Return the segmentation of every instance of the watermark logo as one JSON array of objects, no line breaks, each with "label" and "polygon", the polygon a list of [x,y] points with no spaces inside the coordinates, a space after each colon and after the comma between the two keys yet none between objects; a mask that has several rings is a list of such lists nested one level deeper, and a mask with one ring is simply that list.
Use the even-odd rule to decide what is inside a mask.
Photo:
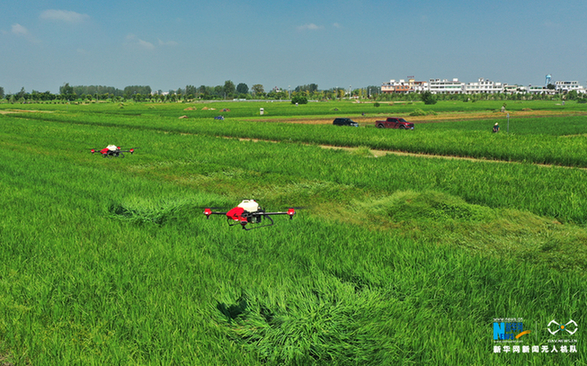
[{"label": "watermark logo", "polygon": [[532,331],[528,330],[524,331],[523,321],[510,322],[493,322],[493,337],[494,341],[514,340],[518,339],[524,335],[528,334]]},{"label": "watermark logo", "polygon": [[553,320],[548,324],[547,329],[552,335],[554,335],[560,331],[567,332],[571,335],[572,335],[578,330],[578,326],[576,322],[572,320],[565,324],[560,323],[560,324],[554,320]]},{"label": "watermark logo", "polygon": [[523,337],[524,335],[532,333],[530,330],[524,330],[523,318],[493,318],[493,354],[551,354],[555,353],[566,354],[578,354],[578,343],[576,338],[567,336],[574,335],[578,329],[577,323],[571,319],[566,323],[559,323],[555,320],[551,321],[546,328],[550,334],[550,339],[545,339],[544,335],[549,334],[538,329],[538,325],[536,322],[536,328],[532,331],[533,336]]}]

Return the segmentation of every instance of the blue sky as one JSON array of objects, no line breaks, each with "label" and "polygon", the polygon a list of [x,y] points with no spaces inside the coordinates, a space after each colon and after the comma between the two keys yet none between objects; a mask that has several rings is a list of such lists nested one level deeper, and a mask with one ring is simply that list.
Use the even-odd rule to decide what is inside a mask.
[{"label": "blue sky", "polygon": [[62,84],[114,86],[121,89],[129,85],[149,85],[152,89],[165,91],[191,85],[223,85],[226,80],[249,85],[262,84],[267,91],[276,86],[283,88],[315,83],[322,89],[337,87],[363,87],[413,75],[418,80],[459,78],[463,82],[476,81],[479,77],[512,84],[543,85],[546,74],[551,74],[554,80],[578,81],[587,87],[587,2],[583,0],[551,1],[536,0],[482,1],[398,1],[363,0],[345,1],[219,0],[211,2],[191,1],[73,1],[23,0],[0,3],[0,84],[7,93],[16,93],[19,89],[57,92]]}]

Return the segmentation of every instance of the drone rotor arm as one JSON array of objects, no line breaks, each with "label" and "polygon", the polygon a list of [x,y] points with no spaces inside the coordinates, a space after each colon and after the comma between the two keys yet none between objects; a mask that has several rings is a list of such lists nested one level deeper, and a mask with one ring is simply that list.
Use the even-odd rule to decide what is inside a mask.
[{"label": "drone rotor arm", "polygon": [[127,150],[119,150],[122,152],[130,152],[132,155],[136,149],[139,149],[137,148],[130,148]]},{"label": "drone rotor arm", "polygon": [[228,212],[223,212],[213,211],[209,208],[206,208],[203,213],[206,215],[207,219],[209,219],[210,215],[226,215],[227,213]]},{"label": "drone rotor arm", "polygon": [[295,209],[291,208],[287,210],[289,211],[281,212],[264,212],[263,215],[287,215],[291,218],[289,219],[293,219],[293,217],[296,213]]}]

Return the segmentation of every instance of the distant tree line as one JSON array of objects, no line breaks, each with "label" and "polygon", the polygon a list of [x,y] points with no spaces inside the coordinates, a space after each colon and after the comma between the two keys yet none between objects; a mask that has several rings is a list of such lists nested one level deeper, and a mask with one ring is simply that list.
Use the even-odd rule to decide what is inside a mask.
[{"label": "distant tree line", "polygon": [[458,100],[466,102],[474,102],[478,100],[542,100],[555,99],[576,100],[587,103],[587,95],[582,95],[574,91],[555,95],[545,94],[516,93],[476,94],[446,94],[424,95],[417,93],[401,94],[397,93],[389,94],[381,93],[380,86],[371,86],[350,90],[338,87],[320,91],[317,84],[299,85],[292,90],[275,87],[267,92],[262,84],[255,84],[250,87],[244,83],[235,84],[230,80],[226,80],[224,85],[210,86],[202,85],[198,87],[190,85],[174,90],[165,91],[159,90],[155,91],[149,86],[134,85],[119,89],[109,86],[92,85],[88,86],[72,86],[66,83],[59,88],[59,93],[41,92],[34,90],[26,92],[24,86],[18,93],[6,94],[4,88],[0,86],[0,101],[14,103],[31,103],[36,102],[59,103],[72,101],[83,102],[121,102],[131,100],[137,102],[183,102],[199,100],[252,99],[291,100],[295,99],[299,102],[303,100],[338,100],[346,98],[381,101],[415,101],[422,100],[432,103],[443,100]]},{"label": "distant tree line", "polygon": [[[231,80],[227,80],[223,85],[210,86],[202,85],[198,87],[190,85],[174,90],[165,91],[159,90],[155,91],[149,86],[134,85],[119,89],[109,86],[92,85],[88,86],[72,86],[66,83],[59,88],[59,94],[54,94],[48,91],[42,92],[34,90],[26,92],[24,86],[18,93],[6,94],[4,88],[0,86],[0,101],[14,103],[44,102],[61,103],[70,101],[85,102],[105,101],[112,102],[131,101],[140,102],[182,102],[199,100],[252,99],[291,100],[311,100],[339,100],[345,98],[352,98],[364,100],[370,99],[377,101],[412,101],[423,100],[429,103],[444,100],[459,100],[467,102],[474,102],[478,100],[547,100],[554,99],[577,100],[587,104],[587,95],[578,93],[574,91],[554,94],[506,93],[489,94],[485,93],[475,94],[446,94],[424,95],[420,93],[410,93],[406,94],[394,93],[390,94],[382,93],[380,86],[370,86],[350,90],[337,87],[321,91],[315,83],[296,86],[293,90],[275,87],[267,92],[262,84],[255,84],[250,87],[244,83],[235,84]],[[555,86],[549,85],[550,90]]]},{"label": "distant tree line", "polygon": [[313,83],[312,84],[306,85],[297,86],[294,90],[296,92],[305,92],[314,93],[318,91],[318,85]]},{"label": "distant tree line", "polygon": [[309,100],[331,100],[351,97],[370,98],[375,98],[381,91],[380,87],[372,86],[355,90],[351,92],[342,88],[333,88],[326,90],[319,90],[318,85],[314,83],[296,86],[293,91],[275,87],[267,92],[262,84],[255,84],[250,87],[245,83],[239,83],[235,85],[234,81],[228,80],[222,85],[210,86],[202,85],[198,87],[191,85],[168,91],[154,90],[149,86],[135,85],[119,89],[111,86],[91,85],[81,85],[75,86],[65,83],[59,87],[59,94],[54,94],[48,91],[44,92],[33,91],[29,93],[25,91],[24,87],[17,93],[5,95],[4,88],[0,88],[0,100],[13,103],[36,102],[58,102],[79,101],[84,102],[107,101],[114,102],[132,100],[138,102],[169,102],[222,99],[256,99],[289,100],[296,96],[305,98]]}]

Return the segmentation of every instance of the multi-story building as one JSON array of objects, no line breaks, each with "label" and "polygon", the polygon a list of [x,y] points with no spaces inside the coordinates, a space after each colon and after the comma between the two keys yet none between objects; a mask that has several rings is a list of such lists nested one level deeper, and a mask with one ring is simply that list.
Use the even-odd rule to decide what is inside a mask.
[{"label": "multi-story building", "polygon": [[504,90],[504,85],[499,82],[495,82],[488,80],[483,79],[485,78],[479,78],[477,82],[466,83],[463,88],[463,92],[467,94],[471,94],[484,93],[489,94],[502,93]]},{"label": "multi-story building", "polygon": [[552,89],[548,89],[547,87],[543,86],[532,86],[530,85],[528,89],[528,92],[531,94],[554,94],[556,90]]},{"label": "multi-story building", "polygon": [[461,94],[463,91],[463,87],[464,83],[460,82],[455,78],[450,81],[446,79],[429,79],[428,90],[429,91],[434,94]]},{"label": "multi-story building", "polygon": [[580,93],[585,93],[585,89],[584,87],[580,85],[578,81],[556,81],[555,84],[555,88],[556,92],[561,93],[566,93],[574,90]]},{"label": "multi-story building", "polygon": [[401,79],[397,81],[393,79],[390,82],[382,84],[381,91],[383,93],[391,94],[394,93],[406,93],[411,92],[409,83],[405,82],[405,80]]},{"label": "multi-story building", "polygon": [[503,92],[508,94],[525,93],[527,92],[527,88],[525,86],[514,84],[510,85],[508,84],[504,84],[503,91]]},{"label": "multi-story building", "polygon": [[393,79],[388,82],[382,84],[381,88],[381,92],[390,94],[393,93],[404,93],[421,92],[427,90],[427,82],[421,81],[416,81],[412,78],[407,80],[401,79],[397,81]]},{"label": "multi-story building", "polygon": [[446,79],[431,79],[427,82],[417,81],[412,76],[407,80],[401,79],[398,81],[392,79],[388,82],[382,84],[381,93],[420,93],[428,90],[434,94],[474,94],[483,93],[488,94],[505,93],[512,94],[517,93],[546,94],[553,95],[557,93],[566,93],[574,90],[580,93],[587,93],[587,90],[577,81],[556,81],[554,90],[544,86],[533,86],[531,85],[527,87],[515,84],[509,86],[507,83],[495,82],[481,78],[476,82],[462,83],[456,77],[450,81]]},{"label": "multi-story building", "polygon": [[428,90],[429,85],[428,82],[422,81],[415,81],[414,79],[410,79],[409,82],[413,91],[418,93],[422,93],[424,91]]}]

